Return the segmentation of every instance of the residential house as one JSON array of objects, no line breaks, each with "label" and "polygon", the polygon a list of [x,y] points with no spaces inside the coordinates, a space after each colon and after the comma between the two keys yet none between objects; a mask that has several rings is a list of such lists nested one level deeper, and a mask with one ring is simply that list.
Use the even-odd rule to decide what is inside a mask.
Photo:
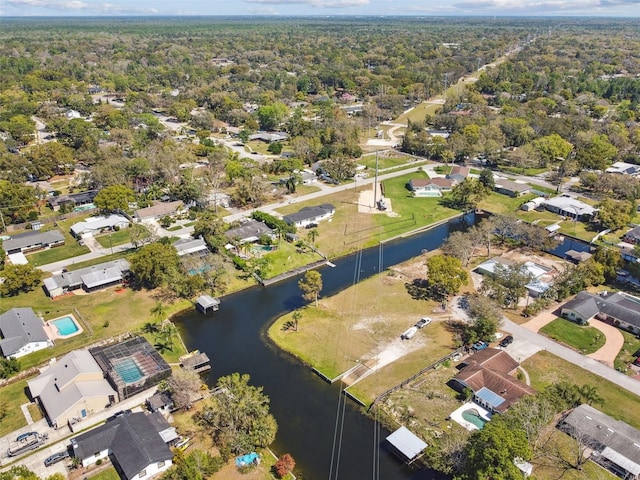
[{"label": "residential house", "polygon": [[461,391],[468,387],[473,393],[473,400],[477,403],[493,413],[503,413],[512,405],[525,395],[532,395],[536,393],[534,389],[521,382],[516,378],[512,376],[519,365],[506,351],[493,348],[487,348],[472,355],[460,363],[461,371],[450,381],[453,388]]},{"label": "residential house", "polygon": [[168,415],[174,407],[174,403],[169,393],[165,392],[157,392],[146,400],[146,405],[149,410],[153,413],[160,411],[164,415]]},{"label": "residential house", "polygon": [[584,251],[568,250],[565,254],[565,259],[572,262],[572,263],[577,264],[584,262],[588,260],[592,257],[591,253]]},{"label": "residential house", "polygon": [[453,180],[444,178],[434,178],[432,179],[418,178],[409,180],[409,187],[414,197],[441,197],[445,193],[450,191],[454,184]]},{"label": "residential house", "polygon": [[90,190],[83,192],[75,193],[66,195],[54,196],[47,198],[48,205],[55,211],[59,211],[62,204],[69,204],[74,207],[78,206],[91,204],[98,192],[98,190]]},{"label": "residential house", "polygon": [[470,168],[465,166],[453,166],[448,174],[447,174],[446,178],[453,180],[456,184],[462,182],[469,176],[470,172]]},{"label": "residential house", "polygon": [[2,356],[9,358],[18,358],[53,345],[45,331],[42,319],[35,315],[34,311],[30,308],[13,308],[0,315],[0,348]]},{"label": "residential house", "polygon": [[640,165],[632,164],[624,162],[615,162],[609,167],[604,171],[607,173],[627,175],[636,176],[640,173]]},{"label": "residential house", "polygon": [[270,228],[263,222],[258,221],[254,219],[248,219],[239,226],[226,231],[225,235],[229,241],[238,240],[241,244],[246,243],[252,243],[258,241],[261,236],[266,235],[275,238],[275,234],[274,230]]},{"label": "residential house", "polygon": [[520,183],[505,179],[496,179],[494,189],[499,193],[513,197],[517,197],[525,194],[530,192],[531,188],[528,184]]},{"label": "residential house", "polygon": [[543,206],[548,210],[563,216],[577,220],[588,221],[594,216],[597,210],[591,206],[568,195],[561,195],[550,199],[546,199]]},{"label": "residential house", "polygon": [[112,214],[108,216],[100,216],[90,217],[85,220],[72,225],[71,230],[72,235],[76,238],[79,239],[85,236],[93,236],[93,235],[105,232],[112,231],[128,227],[130,223],[129,219],[122,215],[118,214]]},{"label": "residential house", "polygon": [[305,185],[310,185],[316,182],[317,182],[318,178],[316,174],[313,172],[309,170],[305,169],[300,173],[302,180],[302,184]]},{"label": "residential house", "polygon": [[173,245],[176,249],[179,256],[193,255],[203,256],[210,252],[206,243],[201,237],[195,238],[191,238],[181,239],[175,242]]},{"label": "residential house", "polygon": [[622,239],[625,242],[632,244],[640,243],[640,226],[637,226],[625,233]]},{"label": "residential house", "polygon": [[321,204],[321,205],[310,207],[304,207],[295,213],[283,216],[283,220],[288,224],[301,228],[313,223],[317,223],[321,221],[332,217],[335,212],[335,207],[330,204]]},{"label": "residential house", "polygon": [[65,241],[63,234],[57,230],[44,231],[46,232],[36,231],[32,231],[14,235],[2,243],[2,247],[8,255],[16,253],[26,253],[38,250],[53,248],[54,247],[64,245]]},{"label": "residential house", "polygon": [[44,412],[50,424],[55,428],[76,423],[94,412],[98,412],[115,403],[118,395],[105,378],[103,372],[88,350],[83,349],[70,352],[42,371],[39,376],[27,382],[31,397],[36,400]]},{"label": "residential house", "polygon": [[586,292],[580,292],[574,298],[563,305],[561,309],[561,316],[569,320],[582,324],[586,324],[594,317],[611,323],[632,333],[636,334],[640,333],[640,298],[621,292],[610,294],[604,292],[600,295],[596,295]]},{"label": "residential house", "polygon": [[274,132],[270,133],[264,132],[258,132],[249,136],[249,140],[259,140],[267,143],[271,143],[279,141],[286,141],[290,136],[285,132]]},{"label": "residential house", "polygon": [[130,266],[127,260],[123,259],[119,259],[114,261],[104,263],[72,271],[64,271],[43,280],[46,294],[53,298],[75,290],[82,289],[87,292],[91,292],[117,285],[121,285],[126,278],[129,272]]},{"label": "residential house", "polygon": [[71,439],[71,444],[73,451],[73,456],[78,459],[82,466],[86,467],[108,457],[123,480],[140,480],[153,477],[166,470],[172,465],[173,454],[166,443],[176,438],[175,428],[171,428],[160,412],[147,415],[141,411],[127,414],[121,415],[96,428]]},{"label": "residential house", "polygon": [[[528,275],[529,281],[526,285],[527,291],[531,297],[537,297],[549,289],[553,279],[554,270],[548,267],[531,261],[527,261],[522,264],[522,272]],[[513,267],[514,263],[510,260],[502,257],[495,257],[482,263],[477,267],[476,271],[483,275],[494,275],[498,266],[505,268]]]},{"label": "residential house", "polygon": [[136,210],[134,215],[137,220],[140,221],[159,219],[166,216],[172,216],[181,213],[184,209],[184,203],[179,200],[178,201],[166,202],[156,202],[151,206]]},{"label": "residential house", "polygon": [[588,405],[584,404],[575,408],[558,424],[558,428],[579,441],[590,453],[590,459],[618,477],[628,480],[640,480],[640,431],[624,422],[613,418]]}]

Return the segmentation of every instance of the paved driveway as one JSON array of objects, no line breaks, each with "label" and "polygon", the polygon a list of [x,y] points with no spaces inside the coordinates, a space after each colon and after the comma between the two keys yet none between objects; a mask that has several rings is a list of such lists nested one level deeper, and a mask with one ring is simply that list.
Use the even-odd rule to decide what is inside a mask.
[{"label": "paved driveway", "polygon": [[616,327],[596,319],[592,319],[589,324],[591,326],[601,331],[606,336],[606,342],[600,349],[593,353],[587,356],[593,359],[602,362],[608,365],[612,368],[614,367],[614,361],[616,357],[621,350],[624,344],[624,337],[620,331]]}]

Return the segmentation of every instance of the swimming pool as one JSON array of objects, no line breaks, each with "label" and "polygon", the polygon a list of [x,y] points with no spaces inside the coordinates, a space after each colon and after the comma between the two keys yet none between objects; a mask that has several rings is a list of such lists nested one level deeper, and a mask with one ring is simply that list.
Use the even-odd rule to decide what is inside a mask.
[{"label": "swimming pool", "polygon": [[87,203],[89,204],[80,205],[74,208],[74,211],[84,211],[94,209],[96,208],[94,203]]},{"label": "swimming pool", "polygon": [[68,336],[76,333],[79,331],[79,327],[71,316],[67,316],[56,319],[50,322],[56,327],[57,331],[60,336]]},{"label": "swimming pool", "polygon": [[127,384],[133,383],[137,382],[143,378],[143,372],[133,358],[127,358],[116,364],[114,364],[114,368],[121,379]]},{"label": "swimming pool", "polygon": [[488,421],[481,417],[477,410],[473,409],[469,409],[463,411],[461,415],[463,419],[473,424],[479,429],[483,428]]}]

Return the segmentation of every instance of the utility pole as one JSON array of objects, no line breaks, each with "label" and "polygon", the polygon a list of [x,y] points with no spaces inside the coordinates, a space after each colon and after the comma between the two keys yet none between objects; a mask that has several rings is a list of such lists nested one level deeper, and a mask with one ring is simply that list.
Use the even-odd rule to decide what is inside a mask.
[{"label": "utility pole", "polygon": [[448,81],[448,73],[445,73],[444,76],[444,90],[443,97],[445,104],[446,102],[447,89]]},{"label": "utility pole", "polygon": [[374,203],[373,207],[377,209],[377,199],[378,179],[378,152],[376,149],[376,165],[375,169],[374,186]]}]

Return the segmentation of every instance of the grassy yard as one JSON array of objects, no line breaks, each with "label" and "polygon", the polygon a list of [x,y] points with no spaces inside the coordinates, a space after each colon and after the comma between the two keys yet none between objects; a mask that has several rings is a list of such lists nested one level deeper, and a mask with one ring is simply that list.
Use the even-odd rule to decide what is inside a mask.
[{"label": "grassy yard", "polygon": [[478,207],[483,210],[496,214],[514,214],[522,204],[536,197],[537,195],[531,193],[517,197],[512,197],[495,192],[491,192],[483,201],[479,203]]},{"label": "grassy yard", "polygon": [[64,236],[65,240],[65,244],[61,246],[50,249],[32,253],[27,256],[29,263],[35,266],[39,266],[48,264],[85,254],[90,252],[89,248],[85,246],[81,246],[71,234],[70,229],[72,225],[86,219],[89,215],[69,219],[57,221],[55,225],[50,225],[49,230],[55,229],[59,230]]},{"label": "grassy yard", "polygon": [[20,405],[31,402],[26,393],[27,384],[26,379],[4,387],[0,390],[1,394],[2,400],[7,409],[5,415],[0,417],[0,436],[6,435],[13,431],[23,427],[27,425],[26,420],[20,409]]},{"label": "grassy yard", "polygon": [[[271,278],[288,271],[323,259],[322,257],[313,251],[307,250],[304,253],[297,248],[294,243],[290,243],[283,240],[278,244],[278,248],[274,251],[266,254],[263,257],[269,260],[269,269],[266,278]],[[310,239],[307,238],[310,230],[302,230],[298,232],[298,236],[310,242]]]},{"label": "grassy yard", "polygon": [[120,477],[116,469],[113,466],[109,468],[89,477],[92,480],[120,480]]},{"label": "grassy yard", "polygon": [[[285,325],[293,320],[293,314],[287,314],[276,321],[269,330],[269,336],[279,347],[290,352],[306,363],[313,366],[331,379],[360,362],[369,362],[383,350],[396,352],[397,360],[356,385],[349,391],[368,403],[383,391],[405,379],[449,352],[453,347],[452,335],[445,327],[444,322],[436,321],[423,329],[410,341],[400,341],[399,335],[426,313],[433,310],[434,304],[429,301],[412,299],[405,285],[413,279],[412,273],[404,274],[399,271],[381,273],[345,290],[332,297],[320,300],[318,307],[311,305],[299,311],[298,331],[287,329]],[[425,259],[421,258],[415,261],[415,271],[418,272]],[[371,302],[372,297],[380,300]]]},{"label": "grassy yard", "polygon": [[[414,161],[413,157],[405,156],[397,154],[397,156],[378,155],[378,166],[379,170],[397,167],[411,163]],[[358,163],[365,166],[372,171],[371,174],[375,173],[376,161],[376,154],[363,156]]]},{"label": "grassy yard", "polygon": [[540,332],[561,343],[567,345],[584,354],[589,354],[595,352],[605,344],[606,338],[598,329],[588,326],[581,326],[562,318],[558,318],[541,328]]},{"label": "grassy yard", "polygon": [[523,362],[523,366],[530,375],[533,387],[540,391],[549,385],[563,381],[580,385],[588,384],[596,387],[599,395],[604,399],[604,404],[595,406],[606,414],[630,424],[636,428],[640,428],[640,398],[603,378],[594,374],[545,351],[541,351]]},{"label": "grassy yard", "polygon": [[615,368],[620,371],[627,371],[628,365],[634,361],[636,357],[633,355],[640,352],[640,339],[635,335],[620,329],[619,331],[621,332],[624,338],[624,343],[623,347],[617,356],[614,362]]},{"label": "grassy yard", "polygon": [[516,167],[504,165],[500,165],[498,169],[502,172],[513,174],[520,175],[534,176],[548,171],[548,168],[526,168],[524,169]]},{"label": "grassy yard", "polygon": [[105,234],[95,237],[99,244],[104,248],[110,248],[111,246],[115,246],[131,242],[130,232],[129,229],[124,228],[110,234]]}]

